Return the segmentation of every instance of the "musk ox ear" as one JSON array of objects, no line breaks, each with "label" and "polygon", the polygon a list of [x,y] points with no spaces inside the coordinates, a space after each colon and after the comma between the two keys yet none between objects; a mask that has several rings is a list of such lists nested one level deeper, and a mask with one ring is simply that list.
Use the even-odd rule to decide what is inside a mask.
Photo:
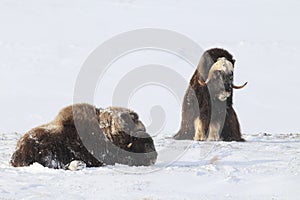
[{"label": "musk ox ear", "polygon": [[139,118],[138,114],[134,112],[130,112],[130,115],[133,121],[133,122],[137,123]]}]

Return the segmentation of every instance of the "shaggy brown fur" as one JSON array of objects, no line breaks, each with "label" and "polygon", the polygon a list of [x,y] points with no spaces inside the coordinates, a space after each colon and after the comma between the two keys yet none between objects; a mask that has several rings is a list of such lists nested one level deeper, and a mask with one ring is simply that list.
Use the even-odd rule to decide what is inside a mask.
[{"label": "shaggy brown fur", "polygon": [[[18,167],[21,166],[27,166],[35,162],[39,163],[46,167],[58,169],[67,167],[71,161],[76,160],[83,161],[87,167],[97,167],[106,164],[112,164],[119,163],[131,165],[147,165],[154,164],[157,155],[151,138],[148,134],[147,142],[142,138],[137,138],[137,144],[133,142],[135,136],[125,136],[122,131],[125,124],[130,123],[131,119],[123,120],[123,114],[119,112],[121,120],[115,115],[116,121],[111,118],[107,118],[103,117],[103,112],[91,105],[87,104],[77,104],[67,107],[61,110],[56,118],[51,122],[33,129],[24,135],[18,142],[16,150],[12,156],[11,161],[12,166]],[[113,134],[120,136],[110,138],[106,136],[111,133],[110,130],[114,130]],[[104,120],[111,128],[109,131],[107,126],[102,127]],[[149,150],[148,145],[152,146],[151,153],[152,157],[147,154]],[[120,157],[119,152],[127,153],[126,157]],[[130,154],[129,152],[136,152],[139,156],[138,158],[134,157],[134,153]],[[144,148],[136,150],[132,147],[141,146]],[[115,124],[118,120],[126,123],[120,124]],[[128,130],[134,132],[133,126],[130,126]],[[118,149],[125,149],[124,152]],[[102,117],[103,122],[100,121]]]},{"label": "shaggy brown fur", "polygon": [[139,119],[138,115],[133,111],[126,108],[116,107],[111,107],[100,111],[100,125],[105,135],[111,142],[107,146],[109,156],[106,156],[105,163],[110,164],[118,163],[137,166],[142,165],[150,165],[154,164],[157,158],[157,153],[155,149],[153,141],[150,135],[146,133],[145,127]]},{"label": "shaggy brown fur", "polygon": [[[99,110],[88,104],[75,104],[77,105],[67,107],[61,110],[55,119],[50,123],[34,128],[27,133],[18,141],[16,150],[12,156],[11,163],[13,167],[27,166],[35,162],[37,162],[44,166],[57,169],[64,168],[73,160],[80,160],[86,163],[87,167],[95,167],[100,166],[104,163],[95,158],[93,152],[99,153],[99,155],[104,154],[104,149],[100,148],[105,146],[105,138],[99,126],[100,117],[98,116]],[[90,152],[87,149],[84,144],[89,144]],[[78,134],[78,132],[84,133],[86,134]]]},{"label": "shaggy brown fur", "polygon": [[[204,81],[208,78],[208,74],[213,64],[217,62],[219,58],[224,57],[234,65],[235,61],[230,53],[223,49],[215,48],[204,52],[200,60],[199,64],[190,81],[190,83],[185,95],[182,108],[182,118],[181,127],[177,134],[173,137],[176,139],[186,139],[205,140],[208,136],[209,132],[213,131],[218,132],[217,128],[222,129],[218,133],[220,137],[211,138],[212,140],[237,141],[245,141],[241,137],[240,127],[237,116],[232,106],[232,87],[233,75],[231,78],[225,77],[226,81],[223,83],[225,90],[231,93],[224,103],[214,97],[214,93],[220,92],[220,87],[216,86],[220,84],[217,78],[207,85],[203,86],[199,84],[198,80]],[[197,132],[203,132],[204,134],[197,135]],[[214,74],[214,78],[219,75]],[[225,116],[222,120],[220,116]],[[227,109],[219,109],[225,107]],[[213,114],[211,110],[215,110]]]}]

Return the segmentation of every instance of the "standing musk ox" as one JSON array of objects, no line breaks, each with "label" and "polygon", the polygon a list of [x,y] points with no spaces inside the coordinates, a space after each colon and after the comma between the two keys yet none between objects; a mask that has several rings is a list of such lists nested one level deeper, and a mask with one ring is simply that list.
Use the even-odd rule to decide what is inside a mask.
[{"label": "standing musk ox", "polygon": [[36,162],[46,167],[58,169],[78,169],[79,165],[85,165],[88,167],[97,167],[106,164],[112,165],[118,163],[129,165],[151,165],[155,163],[157,156],[152,138],[145,132],[145,127],[139,119],[137,114],[129,109],[113,107],[105,110],[100,109],[88,104],[77,104],[63,108],[52,122],[34,128],[28,132],[18,141],[16,150],[12,156],[11,161],[11,165],[15,167],[28,166]]},{"label": "standing musk ox", "polygon": [[233,89],[242,89],[247,83],[241,86],[235,86],[233,83],[233,74],[235,61],[230,53],[224,49],[214,48],[203,53],[197,68],[192,77],[185,95],[182,107],[182,120],[180,129],[174,138],[179,140],[188,139],[192,139],[202,141],[207,140],[218,141],[216,140],[231,141],[245,141],[241,136],[240,127],[236,113],[232,106]]}]

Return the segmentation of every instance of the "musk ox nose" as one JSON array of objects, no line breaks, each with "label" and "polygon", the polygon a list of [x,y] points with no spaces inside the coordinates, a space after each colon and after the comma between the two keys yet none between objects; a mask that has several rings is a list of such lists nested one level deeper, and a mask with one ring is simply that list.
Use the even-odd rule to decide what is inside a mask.
[{"label": "musk ox nose", "polygon": [[157,159],[158,158],[153,158],[155,159],[151,159],[149,164],[152,165],[154,165],[156,163]]},{"label": "musk ox nose", "polygon": [[226,101],[228,97],[232,96],[231,95],[231,92],[223,91],[225,92],[221,92],[218,96],[218,99],[221,101]]},{"label": "musk ox nose", "polygon": [[148,165],[154,165],[156,163],[158,154],[157,153],[156,151],[151,151],[153,152],[146,153],[147,158],[149,161]]}]

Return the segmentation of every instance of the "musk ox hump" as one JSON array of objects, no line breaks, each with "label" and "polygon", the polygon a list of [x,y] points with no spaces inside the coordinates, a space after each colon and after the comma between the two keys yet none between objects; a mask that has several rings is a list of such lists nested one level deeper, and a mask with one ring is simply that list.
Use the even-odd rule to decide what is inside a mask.
[{"label": "musk ox hump", "polygon": [[[99,126],[98,118],[96,114],[96,109],[94,106],[87,104],[74,104],[76,105],[69,106],[62,109],[54,120],[48,124],[42,125],[33,129],[28,132],[18,141],[16,150],[12,156],[11,161],[12,166],[18,167],[23,166],[27,166],[37,162],[46,167],[59,169],[63,168],[73,160],[82,160],[87,166],[92,167],[101,166],[103,163],[96,158],[85,146],[82,141],[84,140],[93,143],[92,150],[100,154],[105,151],[104,146],[104,136]],[[77,120],[84,134],[79,136],[75,122]]]}]

